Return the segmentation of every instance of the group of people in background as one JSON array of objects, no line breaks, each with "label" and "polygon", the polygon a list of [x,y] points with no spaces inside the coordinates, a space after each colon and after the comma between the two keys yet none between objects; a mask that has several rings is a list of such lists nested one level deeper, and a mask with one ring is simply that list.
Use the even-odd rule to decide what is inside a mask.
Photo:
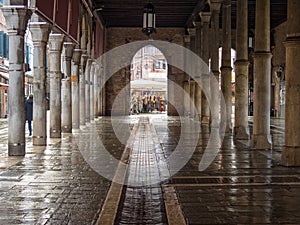
[{"label": "group of people in background", "polygon": [[133,95],[131,101],[131,114],[147,113],[156,112],[164,112],[166,109],[167,102],[165,98],[163,96],[147,95],[142,96],[144,97]]}]

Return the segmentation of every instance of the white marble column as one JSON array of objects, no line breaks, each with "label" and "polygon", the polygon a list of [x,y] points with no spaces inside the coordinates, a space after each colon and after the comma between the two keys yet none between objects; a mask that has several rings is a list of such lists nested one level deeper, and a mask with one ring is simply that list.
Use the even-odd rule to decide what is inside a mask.
[{"label": "white marble column", "polygon": [[25,156],[25,115],[24,92],[24,36],[28,21],[31,15],[31,11],[23,6],[6,6],[1,9],[6,20],[7,30],[9,37],[9,87],[8,106],[9,110],[8,129],[8,156]]},{"label": "white marble column", "polygon": [[79,78],[79,91],[80,113],[80,125],[84,125],[86,124],[85,119],[86,115],[85,104],[86,106],[85,99],[85,88],[86,84],[85,77],[85,71],[88,55],[85,54],[86,50],[82,49],[83,53],[81,57],[80,65]]},{"label": "white marble column", "polygon": [[270,50],[270,0],[256,0],[255,42],[254,65],[254,103],[253,126],[253,147],[256,149],[268,149],[272,148],[272,142],[270,132],[270,102],[271,72],[271,58],[272,56]]},{"label": "white marble column", "polygon": [[62,112],[61,116],[62,120],[61,128],[63,133],[71,133],[72,131],[72,109],[71,88],[71,61],[74,47],[74,43],[70,42],[64,42],[63,45],[63,54],[62,58],[63,70],[64,77],[62,80],[62,97],[61,95],[62,103]]},{"label": "white marble column", "polygon": [[73,51],[72,61],[71,68],[71,84],[72,104],[72,129],[79,129],[80,127],[80,117],[79,98],[79,66],[82,52],[81,49],[77,48],[76,47]]},{"label": "white marble column", "polygon": [[29,27],[30,31],[34,48],[33,49],[33,75],[34,73],[33,88],[34,92],[33,93],[34,96],[33,101],[34,102],[33,107],[33,145],[42,146],[47,146],[47,122],[46,96],[46,48],[49,36],[50,30],[50,24],[43,22],[30,22]]},{"label": "white marble column", "polygon": [[94,106],[95,103],[93,102],[95,101],[94,94],[94,89],[95,81],[94,83],[95,78],[96,64],[94,61],[91,66],[90,75],[90,120],[93,121],[95,117]]},{"label": "white marble column", "polygon": [[50,138],[61,138],[61,80],[62,76],[61,65],[61,57],[63,37],[65,37],[61,34],[51,33],[49,37],[49,65],[50,87]]},{"label": "white marble column", "polygon": [[285,42],[286,52],[286,94],[285,129],[285,146],[282,155],[282,161],[283,165],[288,166],[300,166],[300,98],[300,78],[299,74],[300,68],[300,24],[300,0],[288,0],[288,14],[287,37]]},{"label": "white marble column", "polygon": [[[231,120],[232,112],[232,94],[231,77],[232,73],[231,60],[231,1],[229,0],[225,0],[223,1],[222,10],[222,37],[223,41],[222,50],[221,81],[221,87],[225,101],[226,109],[225,109],[220,111],[222,112],[226,110],[226,118],[224,118],[224,121],[226,121],[226,125],[225,132],[227,133],[231,133],[232,131],[232,124]],[[225,114],[221,113],[221,116],[225,116]]]},{"label": "white marble column", "polygon": [[[207,65],[208,67],[209,61],[209,54],[210,50],[209,45],[209,26],[210,22],[211,14],[210,12],[201,12],[200,14],[202,26],[202,30],[201,53],[201,57],[203,60]],[[204,93],[202,93],[201,106],[201,123],[207,126],[210,122],[210,111],[208,101],[208,97],[207,95],[206,97]],[[210,91],[210,88],[209,75],[205,75],[203,73],[201,77],[202,81],[202,85],[205,85]]]},{"label": "white marble column", "polygon": [[90,122],[90,76],[92,61],[92,59],[88,58],[87,61],[85,71],[85,122],[88,123]]},{"label": "white marble column", "polygon": [[211,70],[215,77],[215,78],[218,82],[211,82],[210,84],[211,96],[211,103],[210,101],[211,109],[211,127],[215,128],[219,128],[219,121],[220,123],[219,114],[220,106],[219,93],[219,38],[219,31],[220,33],[219,24],[219,17],[221,4],[223,0],[209,0],[211,11],[211,27],[212,31],[211,42],[212,43],[211,50]]},{"label": "white marble column", "polygon": [[97,118],[99,114],[98,108],[99,96],[99,83],[98,79],[99,75],[99,66],[96,62],[95,66],[94,81],[94,110],[94,118]]},{"label": "white marble column", "polygon": [[238,0],[237,3],[236,36],[236,52],[235,71],[236,75],[235,98],[235,120],[234,135],[235,139],[245,140],[249,139],[248,116],[248,69],[249,65],[248,56],[248,0]]}]

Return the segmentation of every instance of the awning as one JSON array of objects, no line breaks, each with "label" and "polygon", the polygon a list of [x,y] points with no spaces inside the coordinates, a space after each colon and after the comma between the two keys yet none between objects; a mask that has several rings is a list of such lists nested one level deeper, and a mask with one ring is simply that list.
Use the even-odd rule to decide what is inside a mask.
[{"label": "awning", "polygon": [[166,90],[167,88],[167,82],[159,82],[150,80],[140,79],[139,80],[135,80],[130,82],[131,88],[132,89],[152,90]]}]

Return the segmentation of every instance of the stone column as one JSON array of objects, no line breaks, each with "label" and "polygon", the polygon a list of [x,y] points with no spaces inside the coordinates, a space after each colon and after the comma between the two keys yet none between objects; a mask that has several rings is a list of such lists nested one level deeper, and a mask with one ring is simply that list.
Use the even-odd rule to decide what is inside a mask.
[{"label": "stone column", "polygon": [[[193,118],[195,117],[195,81],[190,79],[189,78],[190,88],[190,100],[189,98],[190,104],[190,117]],[[197,54],[196,47],[196,29],[194,28],[189,28],[188,30],[190,38],[190,50]],[[189,62],[187,62],[187,66],[189,66]]]},{"label": "stone column", "polygon": [[296,0],[288,0],[288,19],[287,36],[285,44],[286,50],[286,100],[285,123],[285,147],[282,154],[282,159],[283,165],[288,166],[300,166],[300,100],[300,96],[299,92],[300,88],[300,78],[299,74],[300,68],[300,26],[299,28],[300,20],[300,1]]},{"label": "stone column", "polygon": [[195,100],[194,102],[195,96],[195,82],[194,80],[190,80],[190,117],[193,118],[195,117]]},{"label": "stone column", "polygon": [[79,96],[79,66],[82,52],[81,49],[77,48],[75,48],[73,52],[72,62],[71,69],[71,84],[72,104],[72,129],[79,129],[80,127],[80,119]]},{"label": "stone column", "polygon": [[86,115],[85,104],[85,88],[86,84],[85,77],[85,71],[88,55],[85,54],[86,50],[82,50],[83,52],[80,63],[79,80],[79,92],[80,98],[79,96],[80,106],[80,125],[84,125],[86,124],[85,119]]},{"label": "stone column", "polygon": [[249,65],[248,56],[248,0],[237,0],[237,8],[236,31],[236,52],[235,71],[236,75],[235,98],[235,119],[234,136],[236,139],[245,140],[249,139],[248,116],[248,69]]},{"label": "stone column", "polygon": [[255,41],[254,64],[254,104],[253,127],[253,147],[257,149],[268,149],[272,148],[272,142],[270,132],[270,97],[271,75],[271,58],[272,56],[270,52],[270,0],[257,0],[256,3]]},{"label": "stone column", "polygon": [[[201,38],[202,36],[201,47],[201,56],[204,62],[208,65],[209,63],[209,26],[210,22],[211,14],[210,12],[201,12],[200,14],[202,26],[202,33]],[[203,94],[202,92],[201,107],[201,123],[203,124],[207,124],[208,126],[210,119],[210,112],[209,105],[207,99],[210,96],[205,96],[204,92]],[[202,81],[202,84],[208,87],[210,86],[209,77],[208,75],[203,75],[202,73],[201,77]]]},{"label": "stone column", "polygon": [[88,123],[90,122],[90,74],[92,62],[92,59],[88,58],[87,61],[85,71],[85,122]]},{"label": "stone column", "polygon": [[25,115],[24,92],[24,37],[27,24],[31,14],[31,11],[24,7],[12,6],[7,6],[2,8],[3,14],[6,20],[7,30],[9,37],[9,86],[9,91],[8,106],[9,110],[8,129],[8,156],[25,156]]},{"label": "stone column", "polygon": [[199,76],[195,77],[195,80],[199,82],[195,82],[195,92],[194,96],[195,106],[195,118],[197,121],[201,121],[201,104],[202,96],[202,92],[201,88],[199,84],[200,84],[200,80],[201,78],[202,77]]},{"label": "stone column", "polygon": [[190,39],[189,49],[195,53],[196,53],[196,29],[194,28],[189,28],[188,31]]},{"label": "stone column", "polygon": [[[198,74],[196,78],[195,76],[195,92],[194,96],[195,110],[194,116],[196,120],[201,121],[201,109],[202,91],[200,85],[201,74]],[[196,30],[195,49],[196,53],[200,58],[201,56],[201,22],[194,22],[194,25],[196,29]],[[196,82],[197,81],[199,82]]]},{"label": "stone column", "polygon": [[[231,1],[229,0],[225,0],[223,1],[222,12],[222,37],[223,41],[222,50],[222,61],[221,72],[222,90],[226,106],[226,119],[225,117],[224,119],[226,122],[226,127],[225,132],[227,133],[231,133],[232,131],[232,124],[231,120],[232,110],[232,98],[231,75],[232,71],[231,62]],[[221,116],[224,116],[224,113],[221,113]],[[220,110],[223,112],[225,111],[225,108],[224,110]]]},{"label": "stone column", "polygon": [[95,102],[94,93],[94,83],[95,85],[94,81],[95,77],[96,64],[94,61],[91,66],[90,75],[90,120],[93,121],[95,117],[94,110],[94,103],[95,105],[94,100]]},{"label": "stone column", "polygon": [[94,81],[93,86],[94,84],[94,118],[97,118],[99,113],[98,108],[98,104],[99,98],[98,99],[99,94],[98,96],[99,90],[99,84],[98,80],[99,74],[99,65],[95,63]]},{"label": "stone column", "polygon": [[103,103],[102,105],[103,101],[102,90],[103,79],[102,75],[103,77],[103,69],[101,65],[99,65],[99,71],[97,75],[98,77],[98,95],[97,93],[98,97],[98,115],[96,116],[102,116],[103,114]]},{"label": "stone column", "polygon": [[184,84],[184,92],[185,90],[184,95],[184,115],[186,116],[190,116],[190,85],[189,81],[185,81]]},{"label": "stone column", "polygon": [[[184,83],[184,114],[185,116],[189,116],[191,115],[190,110],[190,84],[189,82],[190,78],[188,74],[186,74],[186,81]],[[185,35],[184,38],[184,42],[185,48],[189,49],[190,51],[191,47],[191,40],[190,35]],[[184,66],[187,68],[189,66],[189,62],[187,62],[186,56],[185,59]],[[185,71],[187,70],[186,68]]]},{"label": "stone column", "polygon": [[34,46],[33,53],[33,71],[34,75],[33,86],[34,94],[33,103],[33,145],[42,146],[47,146],[47,122],[46,95],[46,48],[49,36],[50,30],[50,24],[43,22],[30,22],[29,27],[31,33],[33,45]]},{"label": "stone column", "polygon": [[62,112],[61,116],[62,120],[61,128],[63,133],[72,133],[72,109],[71,88],[71,61],[74,47],[74,43],[70,42],[64,42],[63,47],[63,55],[62,59],[63,67],[64,79],[62,79],[62,97],[61,95],[62,101]]},{"label": "stone column", "polygon": [[63,35],[61,34],[51,33],[49,37],[49,65],[50,87],[50,138],[61,138],[61,80],[62,76],[61,67],[61,55],[62,49]]},{"label": "stone column", "polygon": [[211,87],[211,115],[212,119],[211,123],[211,127],[216,128],[220,127],[219,126],[219,111],[220,107],[219,94],[219,84],[218,86],[219,79],[219,17],[221,4],[223,0],[209,0],[211,11],[212,12],[211,17],[211,23],[212,35],[211,39],[212,43],[211,52],[211,70],[215,77],[215,78],[218,82],[212,82],[210,83]]}]

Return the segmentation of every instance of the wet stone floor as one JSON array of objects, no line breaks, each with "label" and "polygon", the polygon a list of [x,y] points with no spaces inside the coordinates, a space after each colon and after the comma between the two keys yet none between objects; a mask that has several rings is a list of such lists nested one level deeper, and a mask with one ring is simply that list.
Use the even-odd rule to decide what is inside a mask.
[{"label": "wet stone floor", "polygon": [[[289,168],[281,166],[280,158],[284,140],[284,124],[282,119],[271,119],[271,129],[273,140],[273,150],[252,150],[248,141],[234,142],[232,135],[225,135],[219,151],[207,153],[207,147],[211,137],[209,129],[205,126],[199,127],[195,121],[176,117],[168,117],[164,113],[145,117],[133,116],[113,120],[107,117],[100,118],[72,135],[64,134],[62,139],[51,139],[46,147],[32,147],[31,138],[27,136],[27,153],[25,157],[7,157],[7,120],[0,120],[0,224],[96,224],[108,194],[111,182],[102,176],[101,171],[114,173],[115,159],[121,159],[132,131],[136,132],[133,136],[125,182],[118,207],[115,224],[246,224],[300,224],[300,168],[294,167]],[[199,171],[199,164],[203,158],[214,156],[211,164],[204,171]],[[102,148],[93,144],[83,146],[78,140],[79,136],[91,143],[98,137],[103,144]],[[182,215],[183,220],[172,220],[172,215]],[[174,195],[165,194],[170,190],[174,190]],[[104,148],[110,156],[103,154]],[[86,154],[89,149],[92,154]],[[182,168],[177,167],[182,164]]]}]

